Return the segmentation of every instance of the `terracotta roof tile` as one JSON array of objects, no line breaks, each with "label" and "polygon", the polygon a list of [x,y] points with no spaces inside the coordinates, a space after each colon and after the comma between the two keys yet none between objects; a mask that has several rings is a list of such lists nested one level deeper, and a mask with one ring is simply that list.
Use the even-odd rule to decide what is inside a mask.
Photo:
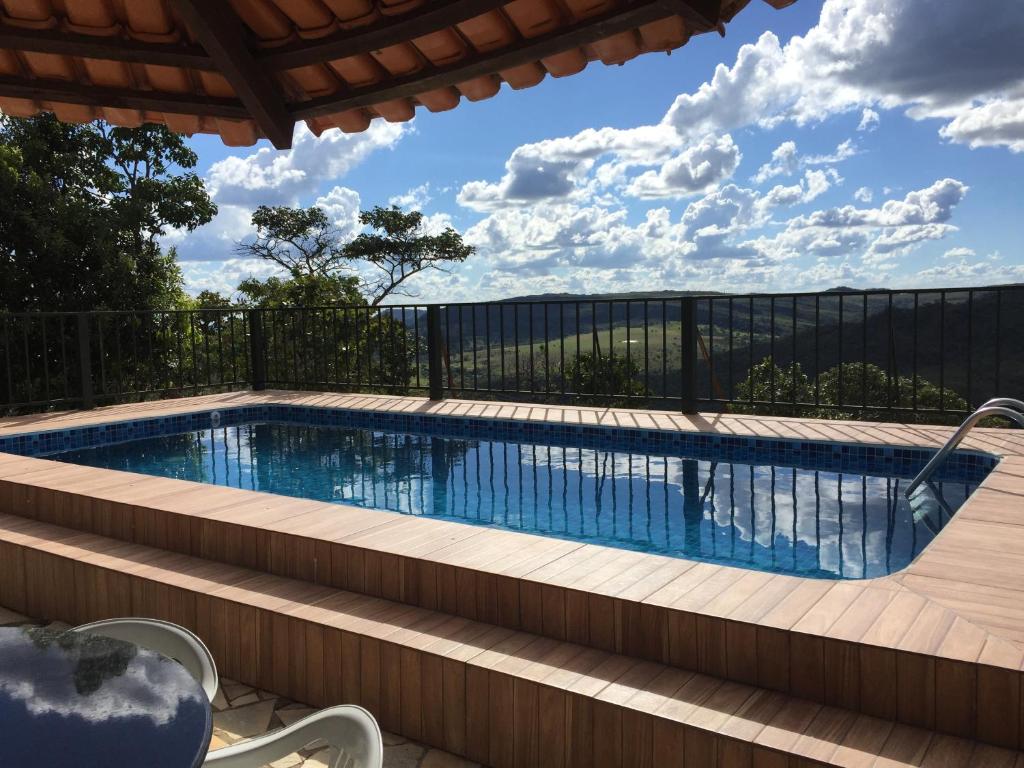
[{"label": "terracotta roof tile", "polygon": [[[474,101],[496,96],[503,82],[515,90],[539,84],[546,76],[563,77],[580,72],[590,60],[619,65],[643,53],[672,50],[685,44],[693,33],[719,30],[750,0],[682,0],[464,0],[229,0],[246,41],[241,54],[268,85],[264,97],[277,103],[288,136],[292,119],[305,119],[314,134],[335,126],[350,132],[365,130],[375,117],[395,122],[412,119],[419,105],[436,112],[455,108],[463,97]],[[252,95],[243,93],[254,79],[240,81],[214,49],[203,51],[188,6],[201,16],[211,12],[202,0],[0,0],[0,110],[19,117],[52,110],[62,121],[81,122],[101,118],[118,125],[135,126],[145,121],[163,122],[176,131],[218,133],[228,145],[250,145],[267,133],[267,118],[252,109]],[[777,8],[793,0],[765,0]],[[313,52],[310,46],[334,46]]]}]

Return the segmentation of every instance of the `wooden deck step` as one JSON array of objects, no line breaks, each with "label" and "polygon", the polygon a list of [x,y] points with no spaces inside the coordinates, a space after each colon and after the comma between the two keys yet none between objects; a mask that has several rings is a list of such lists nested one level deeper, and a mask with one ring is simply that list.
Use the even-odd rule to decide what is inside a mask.
[{"label": "wooden deck step", "polygon": [[494,766],[719,766],[723,768],[853,766],[983,766],[1024,768],[1024,754],[896,723],[749,685],[406,604],[175,553],[14,516],[0,515],[0,603],[27,614],[77,623],[123,614],[168,619],[193,629],[208,643],[224,675],[318,706],[351,701],[368,707],[388,729]]},{"label": "wooden deck step", "polygon": [[[997,636],[960,613],[960,603],[983,604],[975,595],[920,576],[865,582],[804,579],[403,515],[0,454],[0,514],[7,513],[160,550],[389,601],[670,666],[930,730],[1017,749],[1024,738],[1024,650],[1019,643]],[[1010,618],[1020,610],[1006,597],[990,609]]]}]

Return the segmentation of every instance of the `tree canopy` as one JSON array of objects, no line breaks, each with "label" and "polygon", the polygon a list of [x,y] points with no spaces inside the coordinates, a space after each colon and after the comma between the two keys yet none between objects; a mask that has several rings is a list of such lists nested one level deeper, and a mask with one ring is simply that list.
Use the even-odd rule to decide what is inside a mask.
[{"label": "tree canopy", "polygon": [[[445,270],[449,264],[463,261],[475,251],[453,228],[447,227],[439,233],[427,232],[422,212],[377,206],[359,214],[359,223],[371,229],[348,241],[320,207],[294,208],[283,206],[260,206],[251,218],[258,235],[251,241],[239,243],[236,250],[239,255],[267,260],[285,269],[290,277],[245,281],[238,287],[243,299],[259,305],[369,303],[375,306],[391,295],[408,295],[405,282],[415,274],[432,269]],[[373,276],[365,277],[361,272],[368,272]]]},{"label": "tree canopy", "polygon": [[113,128],[102,123],[75,125],[61,123],[50,114],[32,118],[0,117],[0,236],[0,306],[8,310],[138,309],[174,306],[182,297],[182,281],[172,250],[164,253],[157,239],[170,228],[191,230],[210,221],[217,211],[194,168],[198,159],[181,137],[162,126],[148,124],[137,128]]},{"label": "tree canopy", "polygon": [[430,234],[424,231],[423,216],[419,211],[404,212],[396,206],[385,208],[376,205],[372,210],[360,212],[359,221],[374,231],[360,234],[344,247],[344,253],[351,261],[364,260],[378,269],[377,278],[365,283],[364,292],[370,297],[372,305],[377,305],[387,296],[397,294],[408,295],[403,284],[410,277],[425,270],[434,269],[445,270],[449,264],[465,261],[476,249],[464,243],[461,236],[452,227],[446,227],[440,234]]},{"label": "tree canopy", "polygon": [[[750,368],[746,378],[736,384],[736,402],[729,407],[733,412],[835,419],[855,419],[867,421],[891,421],[890,407],[904,410],[899,417],[914,421],[934,421],[943,419],[934,415],[910,412],[914,407],[935,410],[942,405],[945,409],[963,411],[968,409],[967,401],[951,388],[942,388],[921,377],[917,377],[917,392],[915,397],[913,379],[905,376],[891,376],[883,369],[870,363],[846,362],[823,371],[815,381],[809,378],[798,363],[780,367],[769,358],[765,358]],[[833,407],[814,407],[815,397],[820,405]],[[754,400],[754,406],[743,401]],[[804,405],[788,405],[794,402]]]}]

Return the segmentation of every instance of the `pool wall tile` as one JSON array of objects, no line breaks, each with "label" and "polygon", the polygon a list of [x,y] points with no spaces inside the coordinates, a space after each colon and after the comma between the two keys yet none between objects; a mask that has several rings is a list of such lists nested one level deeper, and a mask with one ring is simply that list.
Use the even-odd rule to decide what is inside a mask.
[{"label": "pool wall tile", "polygon": [[[372,429],[378,431],[532,443],[579,448],[617,450],[748,463],[760,463],[812,468],[827,471],[910,477],[917,473],[934,453],[934,449],[767,438],[757,438],[639,428],[616,428],[507,419],[481,419],[278,404],[265,404],[110,423],[73,429],[30,432],[0,437],[0,452],[29,456],[45,456],[76,449],[127,442],[136,439],[259,422],[331,427]],[[998,462],[998,457],[985,453],[959,450],[953,453],[936,474],[936,480],[979,483]]]}]

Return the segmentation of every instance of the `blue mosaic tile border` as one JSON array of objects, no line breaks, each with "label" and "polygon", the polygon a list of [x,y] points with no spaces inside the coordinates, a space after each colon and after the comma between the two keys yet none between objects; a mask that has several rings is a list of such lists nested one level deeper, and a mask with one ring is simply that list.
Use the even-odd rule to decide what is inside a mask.
[{"label": "blue mosaic tile border", "polygon": [[[933,449],[830,442],[744,437],[650,429],[586,426],[503,419],[487,419],[273,404],[263,404],[149,418],[61,430],[42,431],[0,437],[0,452],[38,456],[149,437],[257,422],[368,429],[474,439],[483,439],[694,457],[701,459],[792,466],[815,469],[904,477],[913,477],[934,453]],[[937,479],[978,484],[1000,460],[995,455],[970,451],[955,451],[936,475]]]}]

